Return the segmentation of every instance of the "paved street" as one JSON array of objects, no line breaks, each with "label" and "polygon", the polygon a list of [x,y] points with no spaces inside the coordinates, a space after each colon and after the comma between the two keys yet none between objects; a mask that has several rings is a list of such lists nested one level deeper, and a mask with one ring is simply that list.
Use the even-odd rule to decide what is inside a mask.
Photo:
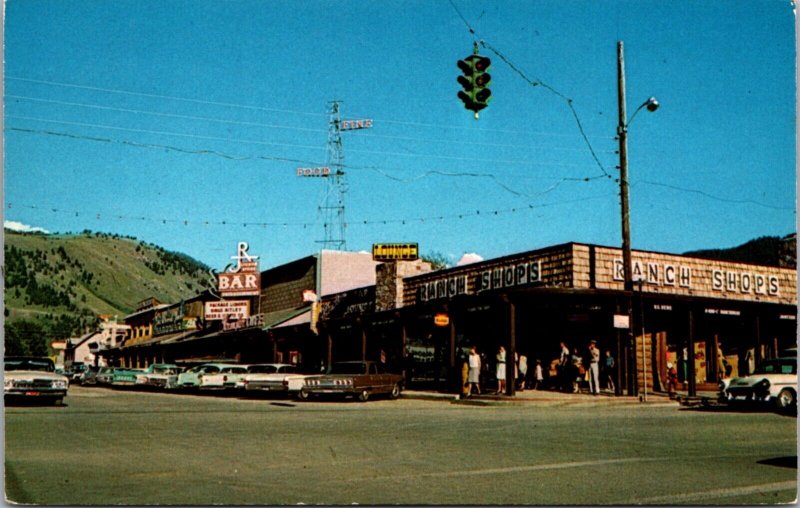
[{"label": "paved street", "polygon": [[6,407],[6,498],[21,503],[94,504],[370,504],[721,504],[792,502],[796,494],[796,418],[766,412],[686,410],[672,403],[610,404],[605,401],[571,404],[567,394],[557,402],[530,402],[499,405],[455,404],[445,400],[375,400],[367,403],[322,401],[311,402],[117,391],[101,388],[71,387],[66,407]]}]

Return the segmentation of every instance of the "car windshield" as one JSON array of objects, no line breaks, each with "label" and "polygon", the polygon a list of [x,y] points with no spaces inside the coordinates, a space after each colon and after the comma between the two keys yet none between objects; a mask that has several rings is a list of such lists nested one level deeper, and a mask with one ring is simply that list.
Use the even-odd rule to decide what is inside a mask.
[{"label": "car windshield", "polygon": [[365,364],[358,362],[344,362],[340,363],[333,363],[329,371],[329,374],[365,374],[366,372]]},{"label": "car windshield", "polygon": [[797,364],[795,360],[791,359],[792,360],[769,360],[762,363],[759,368],[756,369],[756,374],[797,374]]},{"label": "car windshield", "polygon": [[52,361],[46,358],[41,359],[33,358],[6,358],[4,361],[4,371],[23,370],[30,370],[37,371],[54,372],[55,369]]},{"label": "car windshield", "polygon": [[158,374],[173,375],[179,373],[179,369],[175,367],[167,366],[163,366],[165,367],[155,367],[153,371],[153,372]]},{"label": "car windshield", "polygon": [[277,372],[277,368],[272,365],[256,365],[248,368],[247,371],[250,373],[273,373]]}]

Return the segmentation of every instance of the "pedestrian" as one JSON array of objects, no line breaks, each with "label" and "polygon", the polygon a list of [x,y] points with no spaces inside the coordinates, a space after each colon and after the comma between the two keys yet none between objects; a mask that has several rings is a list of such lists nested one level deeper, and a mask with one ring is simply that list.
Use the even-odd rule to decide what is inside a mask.
[{"label": "pedestrian", "polygon": [[560,344],[560,354],[558,366],[558,372],[557,372],[562,391],[568,391],[571,387],[571,380],[569,380],[571,367],[571,358],[569,350],[565,342],[561,341]]},{"label": "pedestrian", "polygon": [[729,365],[724,355],[722,348],[722,344],[719,342],[717,342],[716,349],[716,369],[717,381],[720,381],[724,378],[728,377],[732,369],[729,369]]},{"label": "pedestrian", "polygon": [[677,370],[675,366],[672,362],[667,362],[667,382],[668,394],[670,395],[674,394],[677,388],[678,380],[678,375]]},{"label": "pedestrian", "polygon": [[496,356],[496,375],[498,383],[498,387],[497,394],[505,393],[506,383],[506,353],[504,347],[500,345],[498,352]]},{"label": "pedestrian", "polygon": [[527,356],[523,354],[519,356],[519,381],[520,379],[519,387],[520,391],[524,391],[526,386],[526,382],[528,370]]},{"label": "pedestrian", "polygon": [[605,350],[605,356],[602,367],[603,369],[603,376],[606,382],[606,386],[611,392],[615,392],[615,386],[614,382],[615,372],[615,361],[612,355],[610,350]]},{"label": "pedestrian", "polygon": [[462,368],[461,373],[461,397],[464,398],[468,397],[469,393],[469,364],[468,357],[464,356],[461,359]]},{"label": "pedestrian", "polygon": [[600,377],[599,376],[599,372],[600,352],[597,346],[596,340],[591,340],[589,346],[589,380],[590,390],[593,395],[597,395],[600,391],[599,384]]},{"label": "pedestrian", "polygon": [[468,383],[469,385],[467,395],[468,397],[472,395],[472,389],[474,388],[477,394],[481,394],[480,385],[481,363],[481,358],[478,354],[475,346],[471,346],[468,358]]},{"label": "pedestrian", "polygon": [[573,349],[573,353],[571,357],[571,372],[570,377],[572,381],[572,393],[580,393],[580,385],[585,376],[585,369],[577,347]]},{"label": "pedestrian", "polygon": [[534,371],[534,379],[533,389],[537,391],[542,384],[544,380],[542,367],[540,359],[537,359]]}]

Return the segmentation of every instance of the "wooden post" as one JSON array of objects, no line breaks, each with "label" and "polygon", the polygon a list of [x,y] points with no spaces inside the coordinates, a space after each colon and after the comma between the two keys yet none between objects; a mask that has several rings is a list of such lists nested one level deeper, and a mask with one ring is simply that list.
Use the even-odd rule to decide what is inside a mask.
[{"label": "wooden post", "polygon": [[695,345],[694,336],[694,326],[693,311],[690,307],[688,318],[689,321],[688,326],[688,363],[687,367],[688,396],[692,397],[696,396],[696,378],[694,343]]},{"label": "wooden post", "polygon": [[515,396],[515,368],[516,340],[516,309],[515,304],[507,295],[503,295],[503,299],[506,308],[508,337],[508,349],[506,355],[506,394],[510,396]]}]

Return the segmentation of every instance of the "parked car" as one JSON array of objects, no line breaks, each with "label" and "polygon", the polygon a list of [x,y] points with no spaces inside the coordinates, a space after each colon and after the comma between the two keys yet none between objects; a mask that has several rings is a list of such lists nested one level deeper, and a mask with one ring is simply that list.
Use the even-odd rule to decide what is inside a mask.
[{"label": "parked car", "polygon": [[240,380],[247,372],[248,365],[234,364],[230,364],[220,367],[218,372],[213,373],[209,372],[199,375],[199,390],[222,390],[231,389],[235,387],[236,382]]},{"label": "parked car", "polygon": [[325,375],[307,377],[304,381],[304,385],[298,393],[298,398],[305,400],[311,395],[335,394],[347,396],[355,396],[361,401],[367,401],[373,394],[388,394],[390,398],[395,399],[401,394],[403,378],[400,374],[387,373],[382,363],[368,361],[334,362]]},{"label": "parked car", "polygon": [[4,399],[7,404],[14,401],[31,400],[47,401],[54,403],[62,403],[64,398],[67,394],[69,380],[66,376],[55,373],[54,363],[50,358],[16,356],[4,358]]},{"label": "parked car", "polygon": [[70,367],[66,372],[65,375],[69,378],[70,382],[80,381],[82,375],[88,367],[82,363],[73,363]]},{"label": "parked car", "polygon": [[267,364],[265,365],[251,366],[248,372],[236,386],[242,388],[251,393],[264,392],[288,394],[297,394],[304,385],[304,380],[310,375],[299,374],[295,365],[291,364]]},{"label": "parked car", "polygon": [[136,385],[136,376],[142,373],[144,369],[136,369],[130,368],[118,367],[113,370],[111,381],[111,385],[114,387],[128,387]]},{"label": "parked car", "polygon": [[214,374],[219,372],[224,367],[231,365],[224,363],[207,363],[190,368],[178,375],[176,387],[186,389],[199,388],[201,377],[206,374]]},{"label": "parked car", "polygon": [[780,411],[796,410],[797,398],[797,358],[793,357],[764,360],[752,375],[723,379],[720,383],[720,399],[730,403],[740,400],[768,402],[774,404]]},{"label": "parked car", "polygon": [[81,374],[79,377],[79,382],[81,386],[92,385],[96,385],[96,376],[99,371],[100,367],[96,366],[88,366]]},{"label": "parked car", "polygon": [[112,383],[114,368],[112,367],[100,367],[100,368],[95,377],[96,385],[101,386],[110,386]]},{"label": "parked car", "polygon": [[173,389],[178,387],[178,375],[182,372],[183,368],[174,364],[166,364],[159,363],[152,364],[144,371],[136,376],[136,387],[148,387],[166,389]]}]

